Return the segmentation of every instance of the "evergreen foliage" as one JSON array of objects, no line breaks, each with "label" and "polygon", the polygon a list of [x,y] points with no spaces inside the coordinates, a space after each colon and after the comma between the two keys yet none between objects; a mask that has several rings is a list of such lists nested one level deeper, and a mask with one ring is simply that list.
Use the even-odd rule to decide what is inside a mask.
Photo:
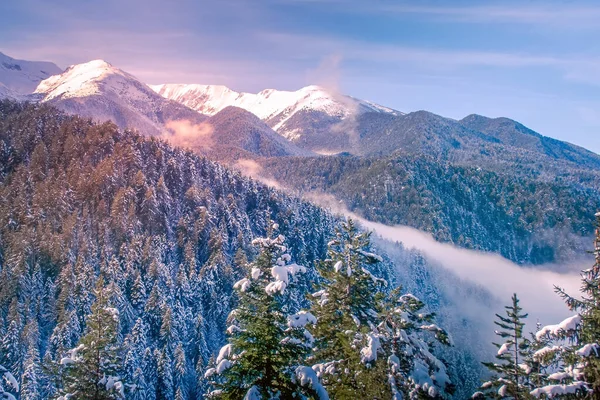
[{"label": "evergreen foliage", "polygon": [[533,348],[530,340],[524,336],[523,331],[525,324],[524,319],[528,316],[519,305],[517,294],[513,294],[510,305],[505,307],[505,315],[496,314],[497,320],[493,322],[501,329],[495,332],[504,342],[494,344],[498,349],[495,362],[487,362],[483,363],[494,376],[491,380],[483,384],[482,389],[487,398],[500,399],[527,399],[531,397],[529,393],[531,389],[530,375],[534,372],[533,357]]},{"label": "evergreen foliage", "polygon": [[224,399],[259,398],[269,399],[274,398],[288,399],[299,398],[328,399],[327,395],[317,382],[310,381],[304,382],[297,375],[297,371],[306,371],[302,365],[309,353],[313,340],[304,325],[316,322],[311,314],[303,312],[293,314],[286,295],[292,290],[296,274],[305,273],[306,269],[296,264],[287,264],[291,259],[284,244],[284,236],[279,236],[256,239],[254,242],[260,249],[258,256],[247,268],[247,275],[234,285],[239,294],[239,306],[230,313],[229,343],[221,349],[213,367],[207,370],[206,376],[210,378],[215,389],[210,396]]},{"label": "evergreen foliage", "polygon": [[377,278],[365,267],[380,261],[379,256],[368,252],[369,244],[369,233],[359,232],[353,221],[349,220],[336,230],[336,235],[329,245],[328,259],[318,266],[318,271],[324,281],[318,286],[318,292],[311,294],[314,299],[311,311],[317,318],[317,324],[311,331],[315,338],[315,368],[332,398],[348,398],[352,397],[382,399],[391,397],[391,392],[388,384],[385,361],[378,358],[381,352],[380,339],[376,328],[379,323],[381,285],[386,282]]},{"label": "evergreen foliage", "polygon": [[401,288],[397,288],[388,295],[384,304],[382,316],[383,320],[379,327],[388,364],[388,377],[394,400],[399,399],[445,398],[454,393],[454,386],[450,381],[446,363],[434,355],[435,345],[451,346],[451,342],[448,333],[435,324],[435,314],[426,312],[424,303],[412,294],[401,294]]},{"label": "evergreen foliage", "polygon": [[542,327],[536,334],[537,339],[547,345],[537,351],[537,356],[544,365],[554,366],[554,372],[547,376],[547,384],[536,388],[531,393],[536,397],[571,398],[586,398],[593,399],[600,398],[600,247],[600,213],[596,213],[596,234],[594,248],[595,264],[590,268],[582,271],[581,298],[575,297],[565,292],[562,288],[556,287],[556,291],[564,300],[569,309],[575,314],[558,324]]},{"label": "evergreen foliage", "polygon": [[100,276],[94,291],[95,300],[91,308],[91,313],[86,319],[86,331],[79,341],[77,346],[69,351],[60,361],[64,369],[61,379],[61,399],[89,400],[108,400],[125,398],[125,383],[121,381],[122,369],[123,362],[121,356],[122,350],[118,344],[119,311],[110,304],[112,288],[105,285],[104,279]]},{"label": "evergreen foliage", "polygon": [[367,219],[390,225],[407,225],[430,233],[439,241],[452,243],[465,248],[495,252],[517,263],[536,264],[570,260],[586,248],[588,237],[593,236],[593,226],[588,216],[594,213],[600,203],[600,174],[587,169],[576,169],[569,178],[562,169],[556,174],[533,172],[534,163],[519,161],[518,174],[504,165],[495,172],[484,167],[494,162],[490,159],[474,166],[443,162],[436,156],[399,153],[381,157],[361,157],[347,156],[275,158],[262,162],[266,175],[299,192],[325,192],[344,202],[349,209]]},{"label": "evergreen foliage", "polygon": [[[96,306],[93,290],[101,275],[110,289],[109,304],[119,312],[115,333],[123,368],[118,377],[128,384],[127,397],[137,399],[201,399],[207,388],[203,376],[210,358],[225,341],[226,319],[233,305],[232,286],[245,272],[234,260],[255,259],[256,253],[250,242],[256,237],[264,236],[266,224],[271,218],[280,225],[280,233],[289,236],[290,256],[305,266],[324,256],[334,219],[321,209],[260,184],[190,152],[174,148],[159,140],[146,138],[132,131],[120,131],[111,123],[99,124],[76,117],[67,117],[49,106],[0,101],[0,361],[24,386],[24,391],[36,387],[41,399],[56,398],[63,389],[59,374],[60,361],[89,331],[88,322]],[[291,306],[299,306],[304,299],[299,295],[290,299]]]}]

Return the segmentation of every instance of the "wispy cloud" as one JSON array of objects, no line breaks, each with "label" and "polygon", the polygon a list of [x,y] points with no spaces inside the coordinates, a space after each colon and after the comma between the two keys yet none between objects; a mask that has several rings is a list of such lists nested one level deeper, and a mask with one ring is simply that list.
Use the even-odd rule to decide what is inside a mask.
[{"label": "wispy cloud", "polygon": [[587,26],[598,27],[597,22],[600,18],[600,7],[594,6],[579,6],[572,3],[568,5],[563,3],[562,5],[543,3],[536,5],[512,3],[505,2],[501,5],[478,5],[449,7],[441,6],[418,6],[403,4],[381,4],[374,8],[380,12],[393,12],[399,14],[414,14],[435,16],[459,22],[488,23],[493,22],[535,24],[533,25],[547,24],[557,26],[565,26],[578,27]]}]

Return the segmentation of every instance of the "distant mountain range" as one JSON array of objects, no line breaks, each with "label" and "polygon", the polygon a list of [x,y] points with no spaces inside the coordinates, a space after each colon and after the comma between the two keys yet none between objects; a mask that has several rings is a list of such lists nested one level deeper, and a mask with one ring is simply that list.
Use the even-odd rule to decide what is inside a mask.
[{"label": "distant mountain range", "polygon": [[147,135],[157,136],[188,147],[210,158],[232,165],[241,159],[253,159],[269,169],[269,176],[303,192],[317,190],[336,195],[354,211],[381,222],[405,224],[432,232],[438,239],[468,247],[497,252],[519,263],[539,263],[564,259],[581,250],[582,240],[592,232],[593,214],[600,205],[600,156],[581,147],[544,136],[510,119],[470,115],[459,121],[424,111],[406,113],[315,86],[308,86],[295,91],[264,90],[256,94],[236,92],[224,86],[189,84],[146,85],[134,76],[102,60],[70,66],[64,71],[52,63],[16,60],[0,53],[0,97],[48,103],[71,114],[112,121],[122,128],[133,128]]}]

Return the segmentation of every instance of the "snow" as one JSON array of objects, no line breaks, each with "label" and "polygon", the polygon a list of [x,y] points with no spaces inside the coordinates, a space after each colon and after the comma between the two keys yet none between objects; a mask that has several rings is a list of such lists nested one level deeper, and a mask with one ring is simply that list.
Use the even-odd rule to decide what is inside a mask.
[{"label": "snow", "polygon": [[379,336],[375,333],[368,333],[367,336],[367,345],[361,349],[361,361],[364,363],[368,363],[377,360],[377,354],[381,346]]},{"label": "snow", "polygon": [[557,337],[563,334],[577,329],[581,322],[581,315],[574,315],[564,320],[559,324],[555,325],[551,325],[545,326],[539,330],[536,334],[536,339],[541,340],[544,336],[549,335],[553,337]]},{"label": "snow", "polygon": [[223,359],[218,363],[216,368],[215,371],[217,374],[221,374],[228,369],[231,368],[232,364],[229,360],[225,359]]},{"label": "snow", "polygon": [[519,368],[523,371],[524,371],[525,374],[529,375],[532,371],[532,367],[530,365],[523,363],[521,364],[519,364]]},{"label": "snow", "polygon": [[366,258],[374,260],[378,262],[383,262],[383,258],[380,256],[374,253],[369,252],[362,250],[358,249],[360,250],[357,250],[358,253],[366,257]]},{"label": "snow", "polygon": [[538,388],[530,392],[531,395],[538,398],[544,395],[549,398],[553,398],[555,396],[559,396],[563,395],[574,394],[580,391],[587,390],[587,386],[585,382],[577,381],[567,385],[550,385]]},{"label": "snow", "polygon": [[593,351],[597,358],[599,354],[599,350],[598,352],[600,346],[596,343],[591,343],[593,344],[587,344],[578,350],[577,349],[576,354],[582,357],[589,357],[592,351]]},{"label": "snow", "polygon": [[248,391],[244,397],[243,400],[261,400],[262,398],[260,394],[259,390],[256,386],[252,386]]},{"label": "snow", "polygon": [[82,344],[80,344],[80,345],[72,349],[67,352],[68,356],[61,359],[60,362],[61,365],[67,365],[75,363],[79,361],[79,357],[78,353],[86,347]]},{"label": "snow", "polygon": [[300,311],[299,313],[288,316],[288,326],[291,328],[299,328],[304,327],[308,324],[316,325],[317,321],[316,317],[311,313],[307,311]]},{"label": "snow", "polygon": [[252,279],[257,280],[260,276],[262,272],[261,271],[259,268],[253,267],[251,271],[251,275]]},{"label": "snow", "polygon": [[387,282],[385,279],[379,278],[374,275],[368,270],[366,268],[362,267],[362,271],[369,276],[372,280],[374,284],[378,284],[380,283],[384,285],[385,286],[387,286]]},{"label": "snow", "polygon": [[119,321],[119,310],[115,308],[109,307],[105,308],[105,310],[112,316],[113,320],[118,321]]},{"label": "snow", "polygon": [[551,380],[561,381],[563,380],[571,377],[571,374],[570,374],[566,372],[556,372],[549,375],[548,374],[548,379]]},{"label": "snow", "polygon": [[560,351],[563,349],[561,346],[547,346],[545,347],[540,349],[535,352],[533,356],[534,360],[538,361],[545,357],[546,355]]},{"label": "snow", "polygon": [[328,394],[324,387],[322,386],[316,373],[312,368],[305,366],[298,366],[295,371],[295,377],[299,382],[301,386],[305,387],[309,387],[313,389],[316,393],[319,400],[329,400]]},{"label": "snow", "polygon": [[289,276],[294,276],[298,273],[302,273],[306,272],[306,268],[302,266],[295,264],[291,264],[287,266],[278,265],[271,268],[271,274],[275,279],[275,281],[268,284],[265,288],[265,290],[268,294],[273,295],[279,292],[279,293],[283,294],[286,288],[289,283]]},{"label": "snow", "polygon": [[498,390],[498,395],[502,397],[505,397],[507,393],[507,385],[502,385]]},{"label": "snow", "polygon": [[[227,87],[218,85],[184,84],[162,84],[160,85],[149,85],[155,92],[168,99],[176,101],[202,114],[213,115],[227,107],[234,106],[247,110],[265,121],[273,120],[272,128],[277,131],[282,129],[285,125],[296,113],[306,110],[321,112],[333,117],[345,118],[358,112],[375,112],[401,115],[402,113],[373,103],[338,94],[315,85],[304,87],[296,91],[282,91],[270,89],[264,90],[258,93],[242,93],[234,91]],[[289,138],[295,134],[291,131],[285,132],[285,136]]]},{"label": "snow", "polygon": [[509,342],[504,343],[499,349],[497,353],[498,356],[500,356],[510,352],[512,347],[514,343],[511,341],[507,341]]},{"label": "snow", "polygon": [[247,278],[243,278],[235,283],[233,287],[235,288],[233,289],[238,289],[242,292],[246,292],[249,288],[251,284],[251,281]]},{"label": "snow", "polygon": [[53,75],[59,74],[63,71],[59,67],[50,62],[28,61],[15,59],[0,52],[0,97],[7,97],[20,98],[21,96],[31,94],[42,80],[46,79]]},{"label": "snow", "polygon": [[219,352],[216,362],[218,364],[224,359],[225,359],[229,358],[232,353],[232,346],[231,344],[227,344],[222,347]]},{"label": "snow", "polygon": [[[2,366],[0,366],[0,372],[2,372],[2,376],[11,388],[12,387],[15,391],[19,392],[19,384],[13,375],[7,369]],[[1,381],[0,383],[0,389],[1,387]]]},{"label": "snow", "polygon": [[216,368],[208,368],[204,375],[204,378],[209,378],[215,374],[216,372]]},{"label": "snow", "polygon": [[334,266],[334,271],[337,273],[339,273],[343,265],[342,261],[337,261]]}]

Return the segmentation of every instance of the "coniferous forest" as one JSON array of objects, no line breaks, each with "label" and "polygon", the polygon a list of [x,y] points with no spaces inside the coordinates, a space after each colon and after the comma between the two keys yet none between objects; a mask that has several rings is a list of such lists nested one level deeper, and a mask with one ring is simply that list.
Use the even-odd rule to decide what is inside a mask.
[{"label": "coniferous forest", "polygon": [[598,283],[600,231],[596,230],[596,265],[582,273],[582,300],[556,288],[574,315],[558,324],[525,333],[523,320],[527,317],[516,294],[504,313],[496,314],[497,360],[482,364],[490,370],[479,390],[477,367],[456,355],[470,350],[454,348],[453,332],[445,330],[429,304],[402,289],[391,261],[371,244],[370,234],[348,220],[340,219],[313,205],[256,182],[196,154],[106,123],[100,125],[76,116],[68,116],[49,106],[1,101],[0,114],[0,398],[11,399],[336,399],[517,398],[596,398],[598,391]]}]

